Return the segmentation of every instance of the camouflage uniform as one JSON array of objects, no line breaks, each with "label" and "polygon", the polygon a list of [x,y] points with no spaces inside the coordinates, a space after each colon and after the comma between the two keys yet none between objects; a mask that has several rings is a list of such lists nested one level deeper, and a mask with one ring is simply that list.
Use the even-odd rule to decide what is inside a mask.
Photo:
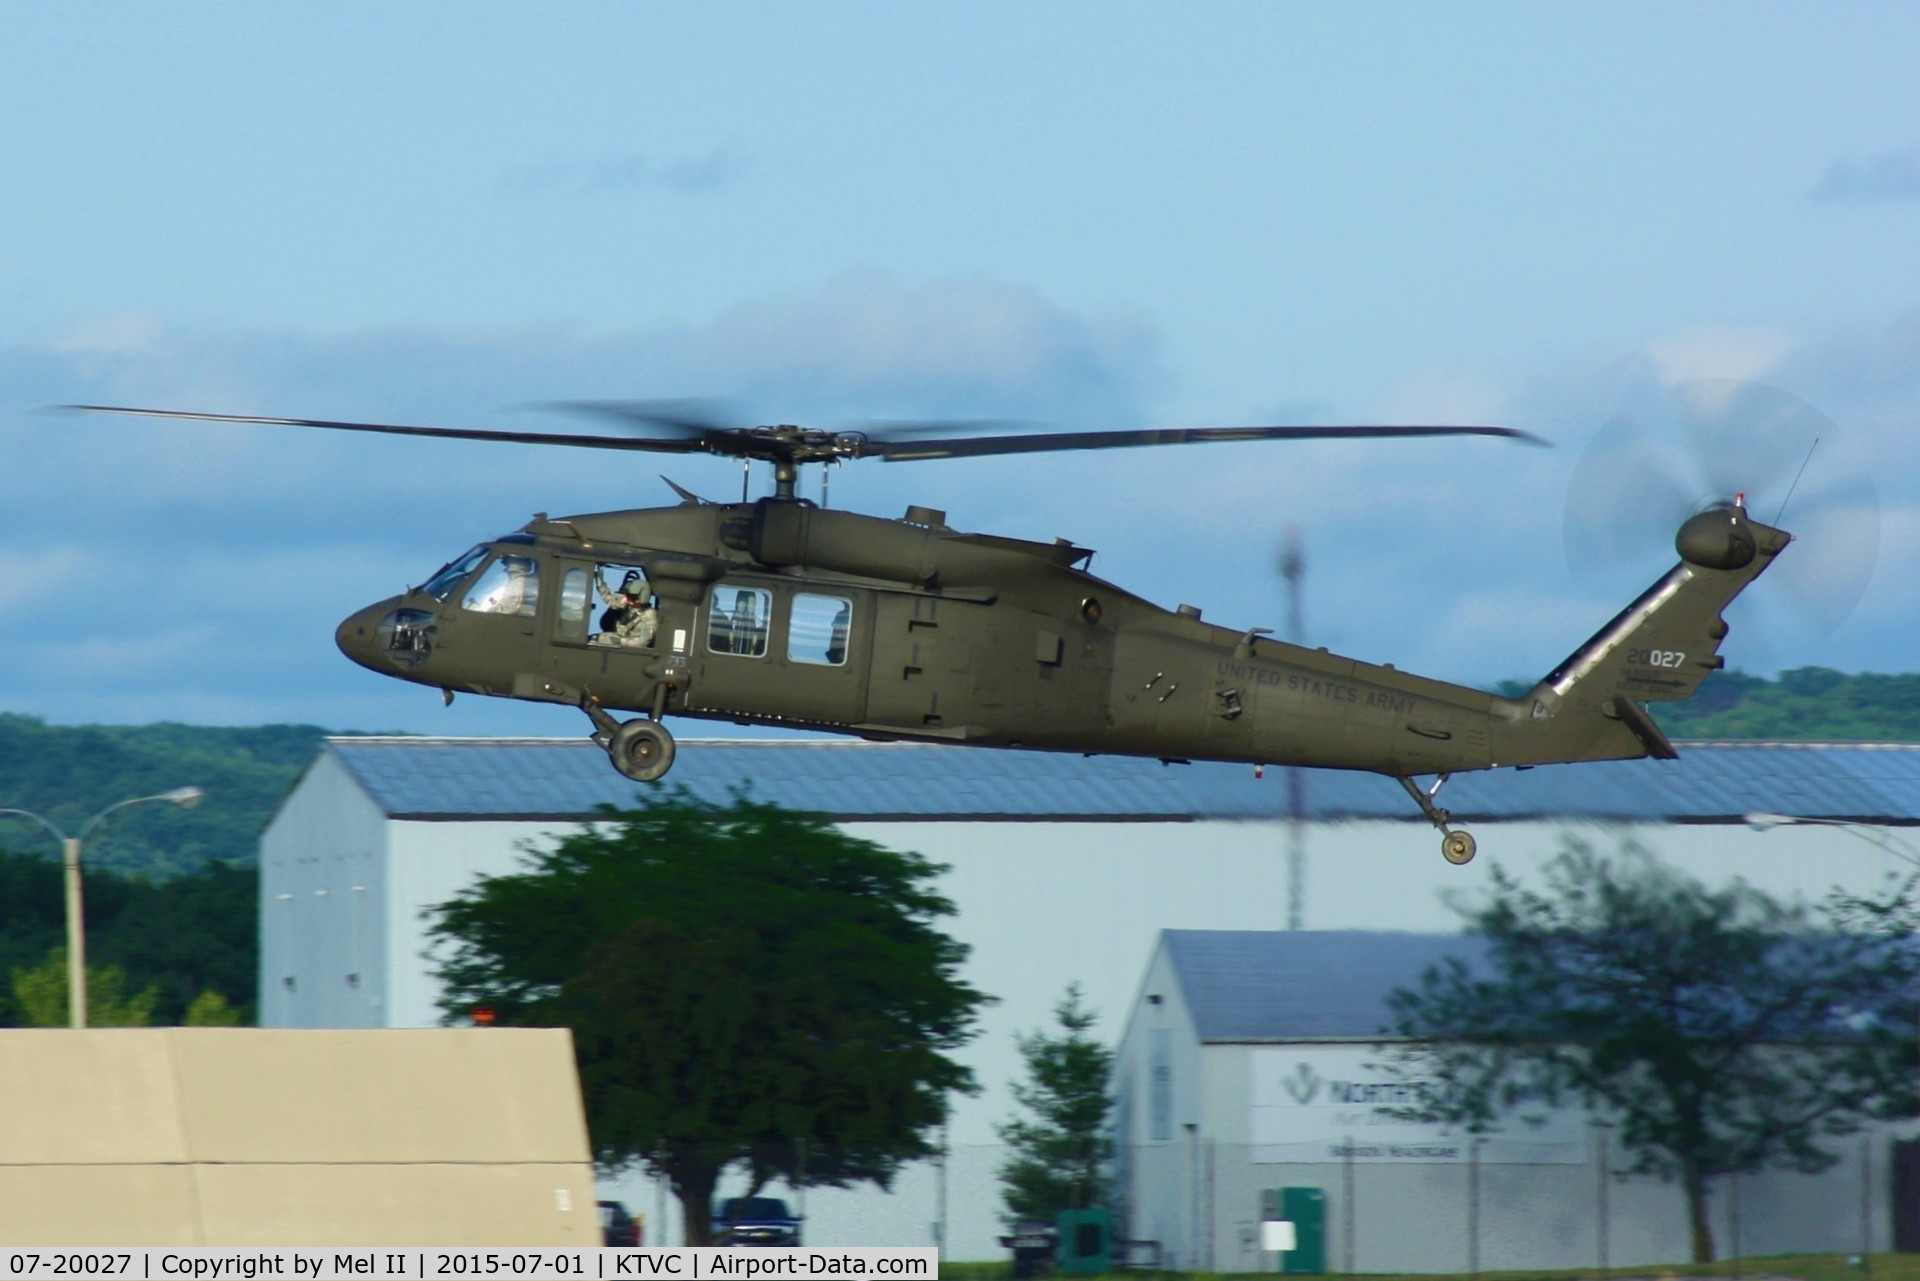
[{"label": "camouflage uniform", "polygon": [[657,630],[658,612],[647,605],[648,591],[646,580],[630,572],[619,591],[610,590],[597,575],[594,580],[597,593],[613,614],[613,630],[596,633],[590,640],[595,644],[647,647],[651,645]]}]

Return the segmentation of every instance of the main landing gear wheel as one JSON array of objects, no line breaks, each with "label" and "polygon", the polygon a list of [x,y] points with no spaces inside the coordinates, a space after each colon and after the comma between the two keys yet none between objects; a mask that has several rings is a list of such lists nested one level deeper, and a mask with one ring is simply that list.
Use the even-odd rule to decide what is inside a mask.
[{"label": "main landing gear wheel", "polygon": [[1430,789],[1422,791],[1410,777],[1401,776],[1397,779],[1426,816],[1442,834],[1442,853],[1447,862],[1456,866],[1465,865],[1473,859],[1477,850],[1475,838],[1465,831],[1449,828],[1450,813],[1434,804],[1434,798],[1451,775],[1440,774]]},{"label": "main landing gear wheel", "polygon": [[1442,847],[1443,857],[1450,863],[1456,865],[1464,865],[1473,859],[1477,850],[1477,843],[1471,834],[1463,830],[1450,830],[1443,836]]},{"label": "main landing gear wheel", "polygon": [[634,719],[621,724],[608,738],[604,744],[614,768],[629,779],[640,782],[656,782],[669,770],[675,758],[676,744],[670,732],[660,722],[644,719]]}]

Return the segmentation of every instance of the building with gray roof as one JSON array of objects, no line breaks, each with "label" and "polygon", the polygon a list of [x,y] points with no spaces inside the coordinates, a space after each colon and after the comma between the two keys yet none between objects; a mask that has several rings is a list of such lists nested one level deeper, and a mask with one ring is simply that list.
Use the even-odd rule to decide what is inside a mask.
[{"label": "building with gray roof", "polygon": [[[1308,931],[1450,931],[1458,920],[1441,893],[1477,891],[1494,863],[1522,873],[1575,837],[1606,848],[1631,838],[1711,883],[1740,875],[1775,892],[1823,893],[1835,883],[1866,890],[1920,847],[1920,747],[1867,745],[1683,744],[1681,758],[1459,775],[1441,798],[1480,837],[1480,859],[1462,869],[1441,860],[1436,836],[1393,781],[1367,775],[1306,771],[1300,822],[1294,824],[1284,771],[1228,766],[824,739],[683,741],[670,784],[716,800],[743,786],[760,799],[828,815],[851,833],[949,865],[939,888],[959,907],[947,930],[972,948],[964,977],[998,999],[964,1054],[985,1090],[956,1104],[947,1169],[907,1171],[892,1197],[869,1191],[808,1193],[809,1242],[926,1244],[938,1224],[950,1258],[998,1258],[997,1123],[1012,1116],[1017,1034],[1044,1027],[1067,984],[1078,981],[1112,1037],[1133,1007],[1136,981],[1163,930],[1274,931],[1296,917]],[[260,1019],[268,1026],[417,1027],[441,1020],[421,910],[448,899],[478,876],[513,870],[526,843],[543,843],[641,795],[585,740],[329,739],[262,835]],[[624,1195],[654,1215],[653,1240],[676,1239],[671,1209],[648,1184]],[[1757,811],[1795,820],[1759,829],[1745,820]]]},{"label": "building with gray roof", "polygon": [[[1204,762],[1175,766],[1140,758],[956,749],[940,745],[817,738],[690,740],[669,781],[716,800],[743,782],[772,803],[853,819],[1064,819],[1081,816],[1107,821],[1276,820],[1288,817],[1289,800],[1276,768],[1265,781],[1245,766]],[[1688,742],[1676,762],[1645,759],[1462,774],[1448,782],[1444,798],[1460,822],[1505,822],[1574,816],[1632,822],[1729,823],[1756,811],[1909,826],[1920,823],[1920,744]],[[574,818],[600,805],[630,804],[639,787],[609,770],[586,739],[461,739],[354,737],[330,739],[326,748],[388,816],[426,821],[469,816],[496,819]],[[1394,781],[1365,773],[1307,770],[1306,815],[1315,820],[1421,821]]]},{"label": "building with gray roof", "polygon": [[[1601,1120],[1570,1103],[1535,1123],[1512,1121],[1482,1138],[1393,1116],[1390,1109],[1419,1088],[1388,1068],[1391,993],[1443,962],[1484,963],[1484,944],[1463,935],[1359,930],[1307,931],[1167,930],[1161,934],[1126,1019],[1114,1066],[1116,1179],[1134,1253],[1174,1269],[1210,1272],[1275,1270],[1283,1259],[1262,1249],[1262,1210],[1285,1188],[1304,1213],[1295,1239],[1329,1272],[1467,1272],[1670,1264],[1690,1255],[1689,1227],[1679,1187],[1650,1178],[1611,1175],[1631,1164]],[[1894,1189],[1911,1198],[1920,1192],[1893,1173],[1892,1143],[1912,1133],[1909,1126],[1881,1126],[1827,1143],[1841,1160],[1817,1176],[1772,1171],[1716,1182],[1711,1222],[1721,1257],[1883,1251],[1891,1247]]]}]

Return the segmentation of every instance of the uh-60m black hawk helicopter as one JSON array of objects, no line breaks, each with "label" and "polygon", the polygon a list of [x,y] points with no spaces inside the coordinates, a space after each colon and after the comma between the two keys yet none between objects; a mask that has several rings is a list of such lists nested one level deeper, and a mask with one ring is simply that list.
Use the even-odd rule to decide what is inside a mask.
[{"label": "uh-60m black hawk helicopter", "polygon": [[459,439],[724,456],[773,464],[776,492],[755,502],[711,503],[672,483],[678,506],[535,519],[456,558],[418,587],[355,612],[337,628],[338,648],[369,670],[434,688],[579,706],[617,771],[642,783],[661,779],[675,759],[668,715],[832,731],[875,739],[1372,771],[1398,780],[1443,835],[1443,856],[1457,865],[1473,858],[1476,842],[1434,800],[1453,772],[1677,754],[1642,704],[1687,698],[1722,661],[1723,610],[1791,541],[1789,533],[1754,520],[1738,501],[1692,515],[1677,531],[1679,563],[1523,696],[1509,698],[1207,622],[1191,606],[1170,612],[1086,571],[1091,549],[954,530],[942,511],[914,505],[894,520],[825,508],[795,495],[800,468],[866,458],[895,462],[1053,451],[1278,439],[1482,435],[1544,443],[1516,429],[1453,426],[1263,427],[956,435],[950,423],[832,432],[789,426],[730,428],[653,402],[572,405],[640,424],[654,435],[564,435],[80,406],[93,411]]}]

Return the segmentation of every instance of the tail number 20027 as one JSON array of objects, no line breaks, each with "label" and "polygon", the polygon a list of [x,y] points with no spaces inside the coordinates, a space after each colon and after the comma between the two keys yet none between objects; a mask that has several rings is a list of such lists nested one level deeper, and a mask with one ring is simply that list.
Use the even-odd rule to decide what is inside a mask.
[{"label": "tail number 20027", "polygon": [[1643,649],[1628,650],[1628,662],[1660,668],[1680,668],[1684,663],[1686,656],[1682,651]]}]

